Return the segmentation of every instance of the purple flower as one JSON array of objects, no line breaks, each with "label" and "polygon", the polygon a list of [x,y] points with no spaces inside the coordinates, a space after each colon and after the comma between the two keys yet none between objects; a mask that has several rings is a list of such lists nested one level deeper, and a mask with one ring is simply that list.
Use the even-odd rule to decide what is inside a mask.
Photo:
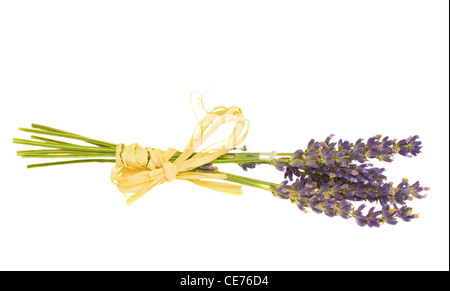
[{"label": "purple flower", "polygon": [[238,165],[242,167],[241,168],[245,171],[249,170],[247,169],[252,169],[256,167],[257,163],[252,162],[249,162],[245,163],[241,163]]},{"label": "purple flower", "polygon": [[295,151],[292,157],[292,159],[299,159],[303,156],[304,152],[300,149],[296,151]]},{"label": "purple flower", "polygon": [[411,157],[411,156],[415,156],[420,153],[422,143],[419,141],[417,141],[418,137],[416,134],[415,136],[411,136],[398,142],[397,146],[398,148],[398,153],[404,156]]},{"label": "purple flower", "polygon": [[389,224],[393,225],[397,224],[397,221],[395,217],[397,210],[396,208],[389,208],[391,207],[387,204],[386,204],[382,206],[382,217],[383,221]]},{"label": "purple flower", "polygon": [[274,165],[277,170],[281,171],[285,171],[287,163],[288,162],[284,162],[276,161]]},{"label": "purple flower", "polygon": [[338,212],[339,202],[335,199],[330,196],[330,198],[326,199],[323,203],[324,208],[323,210],[324,212],[327,216],[332,217],[336,216]]},{"label": "purple flower", "polygon": [[365,207],[365,204],[361,204],[354,212],[353,217],[355,218],[356,222],[358,225],[363,227],[363,226],[367,225],[367,219],[365,215],[363,215],[362,211]]},{"label": "purple flower", "polygon": [[217,167],[216,167],[211,164],[206,164],[199,167],[199,168],[203,170],[216,171],[217,169]]},{"label": "purple flower", "polygon": [[[417,181],[417,182],[410,186],[411,190],[411,195],[416,198],[421,199],[425,198],[426,196],[426,194],[421,195],[420,192],[424,191],[428,191],[431,189],[428,187],[421,187],[419,181]],[[411,196],[410,199],[412,199]]]},{"label": "purple flower", "polygon": [[345,219],[347,219],[351,217],[350,213],[352,212],[352,205],[350,202],[346,201],[341,201],[343,202],[339,203],[338,210],[337,214],[341,217]]},{"label": "purple flower", "polygon": [[398,210],[396,214],[397,216],[398,217],[407,222],[408,222],[412,219],[420,217],[419,216],[418,214],[414,214],[412,210],[412,208],[408,207],[405,205],[398,209]]},{"label": "purple flower", "polygon": [[281,185],[277,188],[275,193],[273,194],[276,196],[282,199],[289,199],[290,197],[291,186],[286,184],[289,182],[287,181],[283,181]]},{"label": "purple flower", "polygon": [[367,220],[367,225],[370,227],[379,227],[380,225],[383,221],[382,219],[378,217],[382,212],[383,211],[378,211],[374,212],[375,207],[372,207],[369,211],[367,215],[366,214]]}]

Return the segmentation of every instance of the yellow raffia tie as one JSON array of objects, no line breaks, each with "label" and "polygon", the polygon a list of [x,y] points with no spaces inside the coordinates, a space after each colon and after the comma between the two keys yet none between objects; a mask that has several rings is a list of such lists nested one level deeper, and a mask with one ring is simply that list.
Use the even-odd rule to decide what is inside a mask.
[{"label": "yellow raffia tie", "polygon": [[[184,151],[172,163],[170,160],[177,150],[170,148],[165,151],[155,148],[147,147],[143,148],[136,143],[126,146],[118,144],[116,148],[116,163],[111,172],[111,180],[126,198],[126,203],[130,204],[158,185],[167,181],[171,182],[176,179],[189,181],[197,185],[217,191],[233,194],[243,194],[241,185],[212,181],[210,179],[227,179],[226,174],[192,172],[193,169],[212,162],[220,156],[225,154],[230,150],[240,146],[248,133],[250,122],[243,116],[241,108],[234,106],[229,107],[219,106],[208,112],[204,107],[202,100],[200,98],[201,106],[207,113],[196,127],[192,136]],[[213,144],[194,154],[194,153],[222,124],[235,123],[233,130],[227,138]]]}]

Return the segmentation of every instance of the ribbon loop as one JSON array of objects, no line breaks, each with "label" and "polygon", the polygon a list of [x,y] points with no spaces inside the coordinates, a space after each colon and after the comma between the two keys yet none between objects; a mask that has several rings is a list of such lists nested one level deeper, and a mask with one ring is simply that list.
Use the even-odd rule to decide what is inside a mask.
[{"label": "ribbon loop", "polygon": [[[127,198],[127,204],[131,203],[142,196],[154,187],[165,182],[171,182],[176,179],[186,180],[198,185],[222,192],[237,194],[242,193],[240,185],[210,181],[210,179],[227,179],[226,174],[208,173],[196,173],[191,170],[212,162],[220,156],[225,154],[230,150],[240,146],[248,133],[250,122],[243,116],[241,108],[234,106],[229,107],[219,106],[206,113],[195,129],[193,134],[184,151],[180,153],[176,159],[172,159],[177,150],[169,148],[165,151],[149,147],[143,148],[136,143],[126,146],[118,144],[116,148],[116,163],[111,172],[111,180]],[[233,129],[228,137],[205,148],[200,151],[196,152],[220,126],[228,123],[235,123]]]}]

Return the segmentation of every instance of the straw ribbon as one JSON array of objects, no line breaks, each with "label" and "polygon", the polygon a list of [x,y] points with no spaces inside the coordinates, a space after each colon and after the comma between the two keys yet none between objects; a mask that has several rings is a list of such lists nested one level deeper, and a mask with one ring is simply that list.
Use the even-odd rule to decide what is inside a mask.
[{"label": "straw ribbon", "polygon": [[[227,175],[216,173],[204,173],[191,171],[201,166],[212,162],[220,156],[225,154],[230,150],[240,146],[248,133],[250,123],[244,116],[241,109],[235,106],[229,107],[220,106],[209,111],[197,125],[191,138],[184,151],[180,153],[176,150],[171,148],[164,150],[148,147],[143,148],[136,143],[126,146],[120,143],[116,147],[116,163],[111,172],[111,180],[128,200],[125,201],[129,204],[141,197],[157,185],[177,179],[189,181],[197,185],[217,191],[234,194],[242,194],[241,185],[212,181],[210,179],[226,179]],[[220,126],[229,123],[234,123],[233,129],[228,137],[205,148],[196,152]]]}]

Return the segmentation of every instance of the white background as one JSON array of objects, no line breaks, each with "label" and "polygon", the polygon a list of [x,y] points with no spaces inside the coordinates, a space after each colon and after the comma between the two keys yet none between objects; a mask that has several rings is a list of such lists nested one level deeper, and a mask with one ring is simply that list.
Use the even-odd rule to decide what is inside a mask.
[{"label": "white background", "polygon": [[[0,1],[0,83],[1,111],[0,270],[449,270],[449,199],[448,1],[401,1]],[[14,151],[31,147],[12,144],[12,138],[29,138],[28,134],[16,130],[34,122],[117,143],[139,142],[142,146],[184,148],[196,124],[189,98],[191,91],[204,92],[206,107],[238,105],[253,124],[245,143],[251,151],[292,151],[305,147],[310,138],[322,140],[331,133],[349,141],[381,134],[401,139],[417,133],[423,142],[423,153],[412,159],[399,156],[392,164],[375,164],[386,168],[388,179],[396,184],[404,177],[432,188],[427,199],[411,201],[411,206],[422,215],[419,220],[375,229],[358,227],[354,221],[301,212],[288,201],[280,200],[261,190],[246,187],[241,197],[218,193],[180,180],[159,186],[130,206],[109,179],[111,164],[84,164],[32,169],[26,169],[26,164],[43,161],[19,159]],[[247,175],[276,182],[282,181],[282,173],[262,166]],[[239,174],[244,172],[236,166],[225,168]]]}]

